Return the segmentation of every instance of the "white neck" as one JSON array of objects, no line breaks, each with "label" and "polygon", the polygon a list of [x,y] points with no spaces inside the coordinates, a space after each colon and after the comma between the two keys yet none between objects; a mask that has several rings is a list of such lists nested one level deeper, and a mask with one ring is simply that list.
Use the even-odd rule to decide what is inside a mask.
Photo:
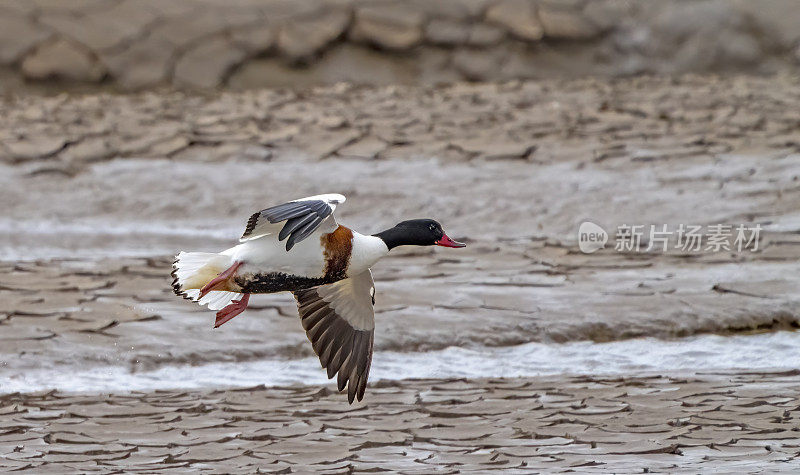
[{"label": "white neck", "polygon": [[368,236],[353,231],[352,250],[349,265],[346,272],[350,276],[354,276],[368,269],[389,252],[389,249],[381,238],[374,236]]}]

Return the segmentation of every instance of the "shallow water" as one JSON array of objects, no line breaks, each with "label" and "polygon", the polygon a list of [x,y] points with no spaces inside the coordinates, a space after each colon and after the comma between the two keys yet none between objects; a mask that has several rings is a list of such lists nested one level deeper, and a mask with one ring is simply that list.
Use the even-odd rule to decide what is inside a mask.
[{"label": "shallow water", "polygon": [[[777,332],[759,334],[731,336],[705,335],[670,341],[647,338],[604,343],[578,342],[563,344],[532,343],[510,347],[472,349],[452,347],[439,351],[420,353],[380,352],[374,355],[370,381],[428,378],[526,377],[560,374],[621,375],[658,372],[709,372],[735,369],[755,371],[800,368],[800,332]],[[327,380],[315,357],[295,360],[270,359],[247,362],[164,367],[154,371],[133,373],[119,366],[93,368],[88,370],[60,367],[0,375],[0,390],[4,393],[57,389],[63,391],[94,392],[145,391],[159,389],[219,387],[276,386],[296,384],[323,384]]]}]

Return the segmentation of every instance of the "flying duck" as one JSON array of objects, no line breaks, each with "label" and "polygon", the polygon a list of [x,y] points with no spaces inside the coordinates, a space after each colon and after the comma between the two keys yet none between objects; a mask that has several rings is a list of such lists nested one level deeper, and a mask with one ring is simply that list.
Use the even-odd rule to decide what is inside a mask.
[{"label": "flying duck", "polygon": [[415,219],[402,222],[391,228],[373,235],[363,235],[337,223],[333,211],[347,199],[341,194],[324,194],[296,200],[259,211],[250,217],[239,244],[220,253],[180,252],[173,263],[173,290],[178,295],[217,311],[214,329],[246,310],[250,294],[259,293],[292,292],[296,300],[303,328],[330,379],[337,374],[338,390],[343,391],[347,386],[348,400],[352,405],[354,399],[362,400],[371,363],[374,337],[374,286],[370,267],[394,248],[402,245],[463,247],[467,245],[448,238],[439,223],[431,219]]}]

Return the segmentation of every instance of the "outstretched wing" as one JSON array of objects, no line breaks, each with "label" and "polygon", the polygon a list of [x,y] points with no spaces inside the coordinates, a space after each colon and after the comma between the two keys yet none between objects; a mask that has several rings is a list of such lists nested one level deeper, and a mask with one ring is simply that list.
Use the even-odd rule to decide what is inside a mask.
[{"label": "outstretched wing", "polygon": [[308,237],[319,228],[335,230],[337,226],[335,219],[332,214],[338,204],[343,203],[346,199],[342,194],[324,194],[301,199],[268,208],[253,214],[248,221],[245,231],[239,240],[243,242],[277,232],[277,223],[286,221],[278,235],[279,242],[287,238],[286,249],[288,251],[297,243]]},{"label": "outstretched wing", "polygon": [[367,270],[360,274],[331,284],[294,292],[302,324],[323,367],[327,369],[328,378],[332,378],[338,372],[338,388],[341,392],[347,386],[349,403],[355,399],[362,400],[366,387],[372,356],[374,337],[374,285],[371,272]]}]

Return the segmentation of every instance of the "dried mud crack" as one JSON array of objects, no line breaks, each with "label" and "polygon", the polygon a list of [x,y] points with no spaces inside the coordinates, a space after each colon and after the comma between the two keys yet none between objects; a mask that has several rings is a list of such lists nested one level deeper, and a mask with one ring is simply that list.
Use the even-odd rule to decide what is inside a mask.
[{"label": "dried mud crack", "polygon": [[[800,162],[800,82],[795,78],[689,76],[670,80],[654,78],[464,84],[430,88],[337,86],[304,92],[260,91],[198,95],[175,93],[4,98],[0,103],[0,201],[9,205],[0,220],[0,377],[19,388],[30,374],[52,368],[59,377],[84,369],[101,383],[109,367],[140,374],[172,367],[274,360],[285,362],[312,355],[289,296],[255,298],[252,310],[212,332],[213,314],[174,297],[169,286],[170,256],[179,250],[221,250],[237,240],[251,212],[284,200],[328,191],[348,195],[339,220],[363,232],[375,232],[421,213],[440,220],[453,238],[469,242],[461,252],[424,249],[401,251],[376,266],[377,356],[394,350],[410,357],[429,350],[497,348],[526,343],[612,342],[639,337],[675,339],[706,333],[731,334],[792,329],[798,326]],[[798,391],[795,372],[689,371],[682,375],[666,367],[659,377],[636,374],[620,379],[563,376],[499,379],[378,381],[367,389],[366,404],[351,407],[326,386],[222,389],[223,381],[202,389],[78,394],[54,391],[0,396],[0,467],[56,472],[209,468],[225,472],[355,470],[459,471],[488,469],[614,471],[727,469],[731,471],[796,468]],[[758,250],[707,252],[616,252],[613,229],[622,224],[759,224],[762,228]],[[590,255],[579,252],[575,232],[586,219],[613,233],[607,248]],[[795,359],[775,360],[776,371],[796,368]],[[593,373],[589,365],[572,369],[573,374]]]}]

